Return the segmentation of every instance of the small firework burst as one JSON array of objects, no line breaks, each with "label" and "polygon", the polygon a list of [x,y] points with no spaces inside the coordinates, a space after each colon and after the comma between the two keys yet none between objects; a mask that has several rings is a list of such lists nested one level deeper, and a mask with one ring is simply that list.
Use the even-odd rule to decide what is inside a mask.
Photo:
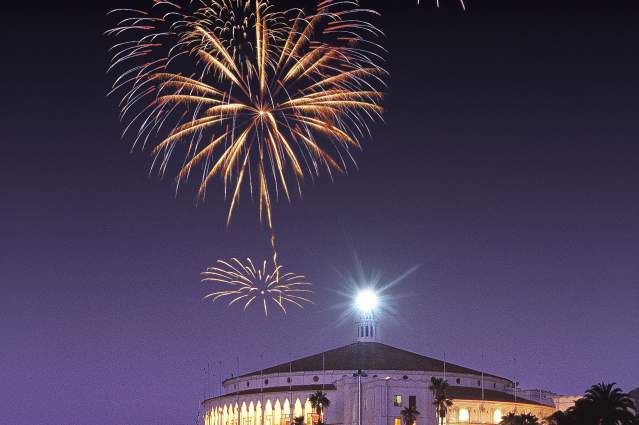
[{"label": "small firework burst", "polygon": [[221,299],[229,299],[228,306],[239,303],[244,305],[244,310],[248,309],[252,304],[262,305],[265,316],[268,316],[269,305],[274,305],[285,314],[287,313],[287,303],[303,309],[305,303],[313,303],[308,297],[314,292],[309,288],[312,284],[307,282],[304,276],[284,271],[281,264],[271,268],[265,259],[260,267],[257,267],[251,259],[247,258],[244,263],[236,258],[228,260],[218,260],[215,266],[208,268],[202,275],[202,282],[210,282],[223,285],[224,289],[216,290],[206,295],[203,299],[210,299],[214,302]]}]

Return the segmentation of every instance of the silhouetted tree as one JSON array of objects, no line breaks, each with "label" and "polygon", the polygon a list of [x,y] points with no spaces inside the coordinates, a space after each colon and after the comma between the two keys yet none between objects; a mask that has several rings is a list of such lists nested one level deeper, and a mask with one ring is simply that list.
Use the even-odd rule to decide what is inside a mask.
[{"label": "silhouetted tree", "polygon": [[639,423],[634,413],[634,404],[631,398],[613,383],[608,384],[604,383],[593,385],[589,390],[587,390],[584,397],[576,401],[574,406],[570,408],[565,412],[557,412],[546,419],[550,425],[639,425]]},{"label": "silhouetted tree", "polygon": [[574,422],[574,418],[566,412],[562,411],[557,411],[551,415],[546,418],[546,423],[549,425],[576,425]]},{"label": "silhouetted tree", "polygon": [[404,424],[407,425],[412,425],[416,422],[417,418],[420,414],[421,413],[417,411],[415,407],[411,406],[407,407],[404,407],[400,413],[403,419]]},{"label": "silhouetted tree", "polygon": [[531,414],[525,413],[527,414],[516,414],[512,412],[507,415],[502,417],[502,419],[499,424],[502,425],[540,425],[539,419],[535,416]]},{"label": "silhouetted tree", "polygon": [[323,421],[323,417],[324,409],[330,406],[330,401],[328,398],[326,393],[320,390],[319,390],[309,396],[309,401],[313,409],[318,416],[319,421]]},{"label": "silhouetted tree", "polygon": [[447,381],[441,378],[432,377],[429,385],[429,389],[433,395],[433,403],[438,418],[438,422],[443,425],[446,415],[447,417],[448,408],[452,406],[452,400],[449,399],[447,393],[449,385]]}]

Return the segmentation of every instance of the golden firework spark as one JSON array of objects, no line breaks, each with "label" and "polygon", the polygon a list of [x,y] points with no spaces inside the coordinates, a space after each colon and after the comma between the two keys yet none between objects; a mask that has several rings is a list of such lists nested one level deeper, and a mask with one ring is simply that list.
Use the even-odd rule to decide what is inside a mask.
[{"label": "golden firework spark", "polygon": [[386,72],[381,66],[384,50],[374,41],[383,34],[366,19],[377,12],[360,8],[356,0],[322,0],[314,13],[308,14],[298,8],[276,13],[266,0],[206,0],[173,2],[155,0],[148,10],[119,9],[110,13],[124,15],[107,34],[125,38],[112,48],[113,55],[111,69],[119,73],[111,91],[121,93],[121,118],[127,122],[125,133],[134,132],[134,145],[152,143],[153,164],[163,176],[177,150],[184,153],[183,161],[176,173],[178,186],[197,170],[201,170],[198,197],[203,198],[211,182],[220,177],[229,200],[227,225],[238,203],[243,188],[258,199],[260,221],[265,217],[271,232],[275,266],[277,262],[272,221],[272,204],[282,193],[290,201],[293,188],[301,195],[303,178],[319,176],[323,169],[331,178],[334,173],[345,173],[353,149],[361,149],[360,139],[370,133],[368,124],[382,115],[382,91]]},{"label": "golden firework spark", "polygon": [[288,272],[284,273],[281,265],[275,266],[271,271],[265,260],[260,267],[256,267],[251,259],[247,258],[244,263],[233,257],[230,261],[218,260],[216,266],[208,268],[202,275],[202,282],[211,282],[224,285],[224,289],[214,291],[206,295],[204,299],[210,299],[214,302],[221,299],[229,299],[228,306],[238,303],[244,304],[244,311],[253,304],[262,305],[265,316],[268,316],[269,305],[273,304],[284,313],[288,312],[285,305],[289,304],[302,308],[304,303],[313,303],[308,297],[313,291],[309,289],[311,283],[305,281],[305,277]]},{"label": "golden firework spark", "polygon": [[[459,2],[463,10],[466,10],[466,6],[464,0],[459,0]],[[436,4],[436,5],[439,9],[440,5],[440,0],[435,0]],[[417,4],[419,5],[420,4],[420,0],[417,0]]]}]

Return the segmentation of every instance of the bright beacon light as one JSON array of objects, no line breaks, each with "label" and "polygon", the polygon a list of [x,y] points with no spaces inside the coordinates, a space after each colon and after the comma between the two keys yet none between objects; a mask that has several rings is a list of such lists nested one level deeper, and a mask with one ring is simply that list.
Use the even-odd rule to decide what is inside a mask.
[{"label": "bright beacon light", "polygon": [[373,311],[377,307],[378,303],[378,298],[376,293],[370,289],[364,289],[360,290],[356,297],[355,302],[356,307],[363,313],[368,313]]}]

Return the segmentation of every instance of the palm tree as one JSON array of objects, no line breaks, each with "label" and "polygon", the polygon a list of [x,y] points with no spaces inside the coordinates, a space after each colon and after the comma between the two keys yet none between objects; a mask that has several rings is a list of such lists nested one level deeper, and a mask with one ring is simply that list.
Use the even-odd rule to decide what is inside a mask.
[{"label": "palm tree", "polygon": [[546,423],[549,425],[576,425],[573,416],[565,412],[561,411],[557,411],[552,414],[546,418]]},{"label": "palm tree", "polygon": [[576,401],[574,406],[570,408],[565,412],[557,412],[550,416],[547,420],[550,425],[637,425],[638,423],[634,415],[634,405],[628,394],[623,393],[620,388],[616,387],[614,383],[608,384],[600,383],[587,390],[584,397]]},{"label": "palm tree", "polygon": [[569,414],[573,414],[579,419],[583,418],[582,422],[585,424],[592,423],[599,425],[631,425],[637,423],[634,414],[634,404],[631,398],[613,383],[606,384],[602,382],[593,386],[587,390],[584,397],[576,402],[574,407],[569,410]]},{"label": "palm tree", "polygon": [[531,414],[525,413],[527,414],[516,414],[512,412],[507,415],[502,417],[502,419],[498,425],[540,425],[539,419],[535,416]]},{"label": "palm tree", "polygon": [[519,419],[515,413],[514,412],[510,412],[510,413],[502,417],[501,422],[500,420],[499,425],[519,425],[518,420]]},{"label": "palm tree", "polygon": [[408,407],[404,407],[400,413],[403,419],[404,424],[407,425],[414,425],[416,422],[417,418],[420,414],[420,412],[418,412],[414,406],[410,406]]},{"label": "palm tree", "polygon": [[320,422],[323,422],[323,418],[324,408],[330,407],[330,401],[327,397],[326,393],[320,390],[319,390],[309,396],[309,401],[313,409],[317,415]]},{"label": "palm tree", "polygon": [[433,403],[438,418],[438,422],[442,425],[444,424],[444,421],[448,411],[448,408],[452,406],[452,400],[449,399],[447,395],[448,385],[447,381],[441,378],[432,377],[429,385],[429,389],[433,395]]}]

